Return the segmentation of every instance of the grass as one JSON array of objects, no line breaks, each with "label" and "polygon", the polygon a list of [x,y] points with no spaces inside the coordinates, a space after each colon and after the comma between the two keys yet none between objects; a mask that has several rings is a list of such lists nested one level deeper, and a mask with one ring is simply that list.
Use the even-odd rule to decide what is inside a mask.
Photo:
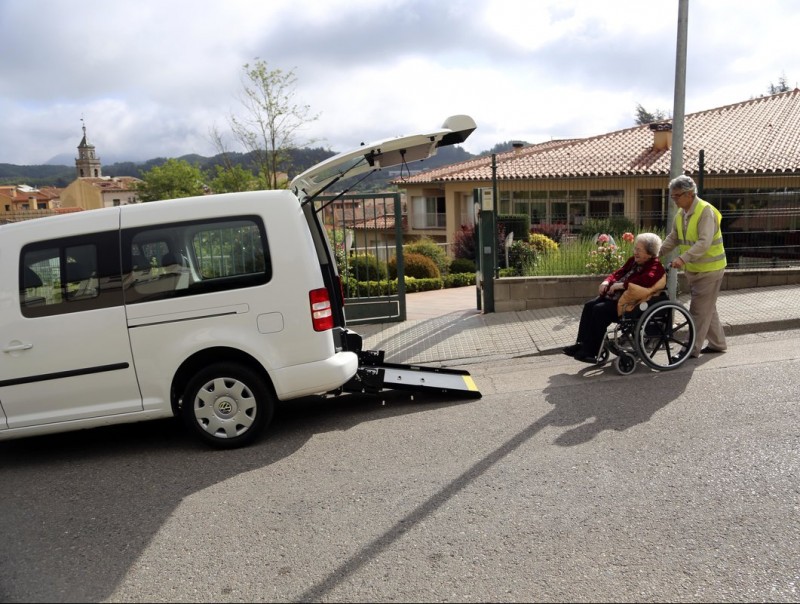
[{"label": "grass", "polygon": [[[577,238],[560,244],[558,250],[545,254],[539,254],[533,262],[523,267],[522,276],[553,276],[576,275],[607,275],[620,267],[633,254],[633,244],[617,240],[618,254],[614,255],[608,254],[609,258],[607,262],[600,261],[597,256],[593,257],[592,252],[599,248],[593,240]],[[664,234],[658,233],[662,238]]]}]

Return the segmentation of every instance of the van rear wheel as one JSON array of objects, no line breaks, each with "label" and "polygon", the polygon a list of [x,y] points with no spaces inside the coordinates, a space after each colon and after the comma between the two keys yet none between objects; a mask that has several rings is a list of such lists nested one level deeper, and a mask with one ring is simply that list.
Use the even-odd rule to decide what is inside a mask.
[{"label": "van rear wheel", "polygon": [[182,400],[181,415],[188,428],[206,442],[218,448],[232,448],[244,446],[252,442],[271,420],[274,410],[274,400],[263,379],[249,368],[229,363],[217,363],[204,368],[188,383]]}]

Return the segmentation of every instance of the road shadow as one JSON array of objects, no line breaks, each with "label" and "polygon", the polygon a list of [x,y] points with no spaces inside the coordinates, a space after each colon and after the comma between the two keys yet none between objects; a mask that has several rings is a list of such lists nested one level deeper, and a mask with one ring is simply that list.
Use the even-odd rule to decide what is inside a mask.
[{"label": "road shadow", "polygon": [[400,519],[391,527],[345,560],[325,577],[310,587],[294,600],[300,602],[323,601],[330,592],[388,549],[405,534],[422,523],[465,489],[546,428],[552,426],[569,428],[557,438],[555,444],[559,446],[575,446],[587,442],[604,430],[622,431],[649,420],[656,412],[681,396],[691,376],[691,371],[675,372],[656,389],[656,394],[644,400],[635,396],[637,380],[658,377],[656,372],[643,373],[635,378],[628,378],[628,389],[623,388],[625,378],[609,375],[610,367],[590,368],[576,374],[557,374],[551,377],[548,385],[543,391],[546,399],[554,408],[526,426],[491,451]]},{"label": "road shadow", "polygon": [[[692,375],[691,371],[671,370],[668,379],[660,379],[667,376],[638,364],[635,374],[620,377],[610,365],[585,367],[579,371],[578,377],[587,381],[584,396],[576,397],[574,391],[576,374],[556,374],[551,376],[548,385],[543,391],[545,399],[553,409],[541,419],[546,425],[569,428],[556,438],[555,443],[561,446],[575,446],[588,442],[605,430],[623,431],[648,421],[661,409],[677,399],[683,394]],[[642,379],[659,379],[659,388],[636,388]],[[646,391],[648,396],[641,396],[641,391]]]},{"label": "road shadow", "polygon": [[161,420],[4,442],[0,444],[0,483],[3,489],[0,527],[3,537],[0,547],[0,602],[102,601],[110,596],[133,564],[184,498],[239,474],[271,465],[293,454],[315,435],[350,429],[366,422],[427,411],[469,402],[462,397],[390,391],[376,397],[355,394],[334,398],[311,397],[278,405],[272,425],[253,446],[225,452],[207,448],[186,432],[177,420]]}]

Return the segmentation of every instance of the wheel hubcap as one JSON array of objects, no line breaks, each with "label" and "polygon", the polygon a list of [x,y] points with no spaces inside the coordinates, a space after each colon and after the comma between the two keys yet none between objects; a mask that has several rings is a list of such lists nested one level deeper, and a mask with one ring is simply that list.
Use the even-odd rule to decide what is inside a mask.
[{"label": "wheel hubcap", "polygon": [[216,378],[206,383],[199,391],[195,399],[193,408],[195,418],[202,429],[208,433],[218,438],[231,438],[242,435],[253,425],[257,412],[257,404],[253,394],[246,384],[234,378]]}]

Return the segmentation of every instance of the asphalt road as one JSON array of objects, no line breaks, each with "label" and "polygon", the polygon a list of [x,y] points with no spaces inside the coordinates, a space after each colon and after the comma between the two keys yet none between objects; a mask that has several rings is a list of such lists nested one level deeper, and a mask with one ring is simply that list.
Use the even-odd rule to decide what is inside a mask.
[{"label": "asphalt road", "polygon": [[281,407],[267,435],[250,448],[225,452],[208,450],[185,434],[177,422],[165,421],[0,443],[0,601],[231,601],[569,601],[798,602],[800,595],[800,335],[799,331],[730,337],[728,354],[707,356],[671,372],[655,373],[642,368],[624,378],[608,366],[599,370],[557,354],[468,367],[485,397],[468,401],[393,393],[377,400],[355,396],[336,400],[309,399]]}]

